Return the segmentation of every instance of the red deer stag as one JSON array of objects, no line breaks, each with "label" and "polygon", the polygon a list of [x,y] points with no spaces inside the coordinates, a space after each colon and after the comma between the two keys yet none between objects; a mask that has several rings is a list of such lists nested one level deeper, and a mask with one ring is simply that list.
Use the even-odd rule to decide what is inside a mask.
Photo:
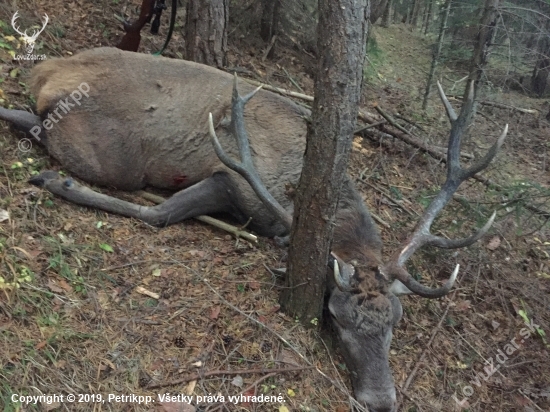
[{"label": "red deer stag", "polygon": [[[226,212],[243,222],[250,220],[252,228],[264,236],[288,235],[291,225],[292,203],[285,194],[286,183],[296,184],[300,176],[307,131],[305,118],[310,113],[288,99],[263,90],[256,90],[241,99],[231,75],[214,68],[190,62],[127,52],[106,47],[83,52],[71,58],[47,60],[34,69],[32,84],[40,117],[21,111],[0,109],[0,118],[12,122],[19,129],[40,137],[49,152],[67,170],[89,183],[126,190],[136,190],[148,186],[181,190],[158,206],[144,207],[101,194],[55,172],[45,171],[30,181],[71,202],[142,220],[153,225],[163,226],[199,215]],[[429,298],[438,298],[449,292],[457,276],[458,265],[445,285],[433,289],[420,284],[406,271],[405,262],[416,250],[425,245],[447,248],[465,247],[477,241],[491,226],[495,215],[477,233],[466,239],[450,240],[430,234],[432,222],[462,182],[483,169],[491,162],[504,140],[507,128],[484,158],[467,170],[459,165],[460,140],[465,124],[463,112],[472,106],[472,92],[458,118],[439,87],[452,126],[447,163],[447,180],[418,223],[413,233],[387,263],[382,260],[382,242],[375,224],[350,178],[343,185],[337,211],[328,291],[330,311],[351,376],[355,397],[372,411],[396,411],[396,394],[388,359],[393,328],[401,318],[402,308],[397,296],[411,292]],[[249,93],[253,87],[242,83],[241,88]],[[233,99],[228,99],[233,86]]]}]

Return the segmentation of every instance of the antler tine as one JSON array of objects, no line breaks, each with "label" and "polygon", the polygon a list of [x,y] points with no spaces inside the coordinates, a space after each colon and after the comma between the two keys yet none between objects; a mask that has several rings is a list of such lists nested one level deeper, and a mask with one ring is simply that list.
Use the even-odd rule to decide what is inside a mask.
[{"label": "antler tine", "polygon": [[497,140],[488,151],[485,156],[469,168],[465,170],[466,178],[471,177],[478,173],[487,167],[491,162],[494,158],[504,142],[508,132],[508,124],[506,124],[502,133]]},{"label": "antler tine", "polygon": [[426,244],[440,248],[449,249],[454,249],[466,247],[471,245],[485,235],[493,224],[496,217],[496,212],[495,210],[489,219],[482,228],[470,236],[466,238],[458,239],[448,239],[437,236],[431,235]]},{"label": "antler tine", "polygon": [[254,166],[250,150],[249,142],[244,121],[244,109],[245,105],[261,88],[261,86],[256,89],[244,97],[240,96],[237,89],[237,76],[235,76],[232,99],[232,111],[231,128],[238,145],[240,161],[236,161],[229,156],[223,149],[215,132],[213,121],[212,113],[209,113],[208,123],[209,131],[215,151],[218,157],[224,165],[240,174],[251,186],[257,195],[264,204],[273,214],[279,218],[289,232],[292,225],[292,217],[269,192],[263,183]]},{"label": "antler tine", "polygon": [[451,124],[457,120],[457,116],[455,111],[445,94],[439,81],[437,81],[437,86],[440,98],[442,101],[448,116],[450,120]]},{"label": "antler tine", "polygon": [[460,167],[460,147],[461,135],[464,128],[467,111],[464,106],[473,106],[473,81],[468,86],[468,94],[465,103],[458,118],[448,101],[439,83],[440,96],[444,104],[452,124],[448,148],[447,165],[447,178],[440,191],[429,205],[421,217],[412,234],[401,249],[393,255],[389,262],[381,267],[381,272],[390,278],[398,279],[413,292],[425,297],[439,297],[445,295],[450,290],[458,272],[458,266],[443,287],[435,289],[426,287],[418,283],[407,271],[404,267],[407,260],[421,247],[425,245],[430,245],[442,248],[459,248],[471,245],[483,236],[490,228],[496,216],[496,211],[483,227],[475,233],[467,238],[451,240],[430,234],[431,226],[436,217],[452,197],[462,182],[487,167],[493,159],[503,143],[508,131],[508,125],[505,126],[504,131],[482,159],[468,169]]}]

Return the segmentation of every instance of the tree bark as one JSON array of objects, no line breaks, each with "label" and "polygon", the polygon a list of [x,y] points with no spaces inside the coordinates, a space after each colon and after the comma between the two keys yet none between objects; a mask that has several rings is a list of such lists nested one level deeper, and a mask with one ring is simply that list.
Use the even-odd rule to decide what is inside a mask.
[{"label": "tree bark", "polygon": [[386,28],[390,26],[392,20],[391,17],[393,5],[394,0],[389,0],[387,3],[382,16],[382,26]]},{"label": "tree bark", "polygon": [[546,34],[550,28],[550,22],[547,20],[544,26],[544,33],[536,43],[535,50],[538,50],[538,55],[532,75],[531,80],[531,86],[533,91],[537,96],[542,97],[544,94],[547,87],[547,83],[550,72],[550,42]]},{"label": "tree bark", "polygon": [[186,11],[186,59],[220,68],[226,66],[227,34],[229,11],[229,0],[188,0]]},{"label": "tree bark", "polygon": [[282,292],[281,301],[284,311],[311,326],[312,320],[321,318],[325,292],[328,256],[332,239],[334,217],[347,167],[360,97],[368,31],[369,11],[368,0],[319,0],[319,17],[317,43],[320,54],[317,65],[314,87],[315,96],[312,112],[312,121],[308,128],[307,143],[301,177],[295,194],[293,226],[291,233],[288,263],[287,289]]},{"label": "tree bark", "polygon": [[382,16],[387,6],[388,1],[390,0],[371,0],[370,3],[370,23],[375,24],[378,19]]},{"label": "tree bark", "polygon": [[433,12],[435,0],[428,0],[427,11],[426,10],[425,20],[423,24],[424,32],[425,35],[427,35],[429,31],[430,25],[433,19]]},{"label": "tree bark", "polygon": [[[474,51],[470,65],[470,71],[467,83],[473,82],[474,88],[474,102],[476,99],[480,84],[482,80],[483,74],[487,64],[490,50],[493,42],[498,17],[497,10],[501,0],[485,0],[484,8],[479,25],[474,47]],[[466,124],[470,124],[472,118],[476,111],[475,105],[470,115],[465,119]],[[464,94],[464,100],[468,93],[468,87],[466,87]]]},{"label": "tree bark", "polygon": [[440,59],[443,43],[445,32],[447,28],[448,17],[449,17],[452,0],[447,0],[442,11],[442,15],[437,44],[434,50],[432,61],[428,77],[427,82],[426,88],[422,105],[422,109],[426,110],[435,71]]},{"label": "tree bark", "polygon": [[273,36],[277,34],[279,19],[281,0],[262,0],[261,4],[262,6],[262,13],[260,25],[260,34],[262,38],[265,42],[270,42]]},{"label": "tree bark", "polygon": [[412,12],[411,22],[412,28],[416,28],[418,24],[418,20],[420,12],[423,2],[423,0],[415,0]]}]

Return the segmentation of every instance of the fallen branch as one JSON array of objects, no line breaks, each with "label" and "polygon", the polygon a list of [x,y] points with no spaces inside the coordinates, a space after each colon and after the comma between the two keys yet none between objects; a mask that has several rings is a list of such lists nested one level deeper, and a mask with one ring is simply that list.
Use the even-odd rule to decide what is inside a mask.
[{"label": "fallen branch", "polygon": [[273,47],[277,39],[277,35],[273,35],[271,40],[267,48],[262,57],[262,61],[266,61],[265,60],[269,54]]},{"label": "fallen branch", "polygon": [[[194,219],[218,228],[228,232],[232,234],[237,238],[242,238],[247,240],[257,245],[258,237],[239,228],[209,216],[200,215],[202,216],[196,216]],[[149,200],[157,204],[163,203],[166,199],[160,196],[144,191],[138,191],[137,194],[141,197],[145,199]]]},{"label": "fallen branch", "polygon": [[426,132],[424,128],[417,123],[399,114],[396,114],[395,117],[404,121],[424,132]]},{"label": "fallen branch", "polygon": [[313,366],[304,366],[300,367],[294,367],[275,369],[267,368],[236,370],[217,370],[193,373],[185,377],[169,381],[146,385],[146,389],[155,389],[169,386],[180,385],[180,384],[213,376],[222,375],[260,374],[275,374],[300,371],[312,369],[316,368]]},{"label": "fallen branch", "polygon": [[539,114],[539,111],[535,109],[530,109],[520,108],[509,105],[494,102],[486,101],[479,101],[478,103],[482,105],[504,109],[512,110],[527,114],[532,114],[536,116],[540,115]]},{"label": "fallen branch", "polygon": [[386,123],[388,122],[385,120],[383,120],[378,122],[357,128],[353,133],[355,135],[357,135],[367,130],[372,128],[377,127]]},{"label": "fallen branch", "polygon": [[[433,153],[437,153],[442,154],[446,156],[446,149],[443,149],[443,153],[431,148],[423,142],[419,140],[407,130],[396,122],[391,116],[384,111],[377,105],[375,108],[381,116],[385,118],[390,124],[398,129],[410,137],[408,143],[418,148],[423,151],[433,151]],[[460,152],[460,156],[469,159],[473,159],[474,157],[472,154]],[[394,136],[402,140],[403,140],[400,136]]]},{"label": "fallen branch", "polygon": [[314,98],[311,96],[301,93],[295,92],[288,90],[269,85],[261,82],[245,78],[241,78],[251,84],[257,86],[262,86],[266,90],[272,91],[278,93],[282,95],[289,96],[301,99],[306,101],[313,102]]},{"label": "fallen branch", "polygon": [[393,117],[392,117],[380,108],[380,106],[376,105],[375,110],[383,117],[393,126],[395,127],[404,133],[409,134],[410,134],[409,131],[402,126],[397,123]]},{"label": "fallen branch", "polygon": [[[511,110],[520,112],[526,114],[531,114],[535,116],[539,116],[540,112],[538,111],[540,110],[532,109],[521,108],[506,104],[489,101],[477,101],[478,104],[484,106],[488,106],[507,110]],[[452,95],[447,97],[449,98],[456,99],[461,104],[463,97],[461,96]]]}]

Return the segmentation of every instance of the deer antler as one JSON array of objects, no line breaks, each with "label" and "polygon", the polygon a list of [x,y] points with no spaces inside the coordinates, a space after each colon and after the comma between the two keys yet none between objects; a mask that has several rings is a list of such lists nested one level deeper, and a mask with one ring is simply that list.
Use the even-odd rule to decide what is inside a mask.
[{"label": "deer antler", "polygon": [[[239,150],[240,162],[236,161],[227,155],[221,146],[219,141],[216,135],[213,122],[212,113],[209,113],[208,125],[210,134],[215,151],[219,159],[229,168],[239,173],[242,177],[246,179],[265,206],[285,225],[286,229],[290,232],[292,224],[292,215],[283,208],[280,204],[269,192],[264,185],[253,164],[248,138],[244,122],[244,105],[263,87],[260,86],[246,96],[241,97],[238,92],[238,79],[235,73],[232,100],[231,129],[237,141]],[[342,291],[349,292],[353,289],[350,285],[351,279],[354,273],[354,266],[344,262],[333,253],[331,253],[330,262],[333,266],[334,278],[337,285]]]},{"label": "deer antler", "polygon": [[451,240],[430,234],[430,228],[435,218],[448,202],[461,183],[487,167],[493,159],[503,143],[508,131],[508,125],[506,125],[501,135],[483,158],[469,168],[465,169],[460,166],[460,154],[461,138],[464,130],[467,126],[466,119],[474,104],[474,82],[470,81],[467,97],[458,117],[447,98],[439,82],[437,84],[440,97],[444,105],[451,124],[451,129],[447,157],[447,178],[440,191],[427,208],[417,224],[412,234],[402,246],[401,250],[395,253],[389,261],[380,268],[381,273],[390,279],[396,279],[401,282],[412,292],[424,297],[433,298],[440,297],[449,292],[455,281],[458,273],[459,265],[457,265],[453,273],[444,286],[434,289],[419,284],[407,271],[404,266],[407,260],[421,247],[427,245],[450,249],[469,246],[482,237],[490,228],[496,216],[496,211],[481,229],[468,238]]},{"label": "deer antler", "polygon": [[238,81],[237,75],[235,73],[232,99],[231,122],[231,128],[238,145],[240,158],[240,162],[234,160],[223,150],[216,135],[211,112],[208,118],[209,130],[215,151],[220,160],[229,168],[239,173],[251,186],[257,195],[268,209],[284,224],[289,232],[292,225],[292,215],[283,208],[280,204],[269,192],[264,185],[253,164],[249,143],[244,121],[244,106],[263,86],[257,87],[254,91],[243,97],[240,96],[237,89]]}]

